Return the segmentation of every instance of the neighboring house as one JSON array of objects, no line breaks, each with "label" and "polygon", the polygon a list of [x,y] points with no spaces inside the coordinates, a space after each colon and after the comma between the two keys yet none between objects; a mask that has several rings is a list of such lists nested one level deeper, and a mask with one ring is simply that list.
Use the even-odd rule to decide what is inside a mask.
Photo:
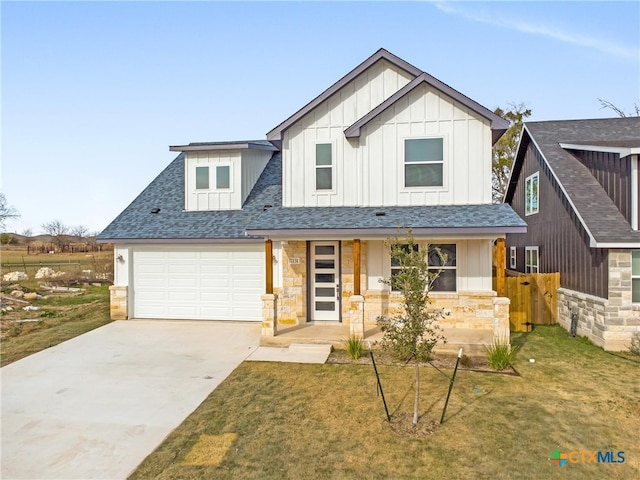
[{"label": "neighboring house", "polygon": [[528,224],[527,234],[508,234],[506,241],[509,268],[522,272],[560,272],[561,287],[558,291],[559,322],[570,331],[573,324],[579,336],[586,335],[596,344],[608,350],[626,350],[634,333],[640,332],[640,234],[638,230],[640,206],[638,158],[640,152],[640,117],[589,120],[529,122],[525,124],[505,199]]},{"label": "neighboring house", "polygon": [[508,298],[498,298],[492,288],[492,242],[508,233],[526,232],[526,224],[507,204],[491,204],[491,147],[509,126],[508,122],[445,84],[390,53],[381,49],[267,134],[267,140],[193,144],[170,147],[181,154],[100,234],[100,240],[115,243],[115,276],[111,304],[113,318],[244,320],[262,322],[263,336],[275,336],[279,327],[314,322],[319,325],[343,323],[351,326],[351,332],[363,335],[367,325],[375,325],[377,316],[394,310],[400,297],[379,281],[390,276],[394,268],[383,240],[410,226],[423,249],[428,243],[439,246],[449,256],[446,265],[438,265],[438,255],[430,255],[433,269],[444,269],[431,294],[437,305],[450,311],[444,326],[489,329],[497,335],[508,335]]}]

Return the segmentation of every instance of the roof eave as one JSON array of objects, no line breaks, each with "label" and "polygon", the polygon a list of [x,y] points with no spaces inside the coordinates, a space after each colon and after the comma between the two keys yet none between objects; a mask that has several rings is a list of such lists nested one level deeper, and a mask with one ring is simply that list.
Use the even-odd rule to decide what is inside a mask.
[{"label": "roof eave", "polygon": [[[363,236],[392,236],[398,234],[398,226],[391,227],[367,228],[316,228],[262,229],[247,229],[247,234],[254,236],[267,237],[278,236],[276,237],[318,238],[319,235],[324,236],[340,236],[347,235],[356,237]],[[413,235],[429,235],[448,236],[452,237],[463,236],[467,237],[477,235],[495,238],[510,233],[526,233],[528,227],[524,226],[497,226],[495,227],[413,227],[411,228]]]},{"label": "roof eave", "polygon": [[272,151],[278,151],[278,148],[274,145],[261,144],[250,142],[245,143],[219,143],[213,144],[170,146],[168,150],[173,151],[181,152],[198,151],[227,150],[242,150],[246,149]]}]

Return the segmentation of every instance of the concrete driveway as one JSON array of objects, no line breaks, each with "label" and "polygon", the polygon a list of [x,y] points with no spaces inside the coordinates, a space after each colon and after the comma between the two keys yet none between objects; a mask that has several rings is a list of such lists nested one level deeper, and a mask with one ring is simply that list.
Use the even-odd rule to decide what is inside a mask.
[{"label": "concrete driveway", "polygon": [[258,347],[260,332],[260,324],[182,321],[155,321],[138,320],[115,322],[9,365],[1,369],[1,479],[125,479],[154,448],[197,407],[233,369]]}]

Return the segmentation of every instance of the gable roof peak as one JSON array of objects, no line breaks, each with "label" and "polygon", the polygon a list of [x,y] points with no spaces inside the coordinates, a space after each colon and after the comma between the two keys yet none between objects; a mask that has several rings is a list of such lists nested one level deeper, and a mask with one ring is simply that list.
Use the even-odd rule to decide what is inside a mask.
[{"label": "gable roof peak", "polygon": [[371,66],[381,60],[385,60],[397,67],[405,71],[414,77],[418,76],[424,72],[411,64],[393,54],[384,48],[380,48],[372,55],[365,60],[311,101],[273,129],[267,133],[267,140],[277,142],[282,139],[282,132],[288,128],[294,123],[336,92]]}]

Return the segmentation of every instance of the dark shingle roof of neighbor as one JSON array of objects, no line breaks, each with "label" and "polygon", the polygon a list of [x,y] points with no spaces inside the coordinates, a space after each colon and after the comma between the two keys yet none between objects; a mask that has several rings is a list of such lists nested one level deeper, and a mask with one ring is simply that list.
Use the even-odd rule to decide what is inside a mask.
[{"label": "dark shingle roof of neighbor", "polygon": [[[155,178],[150,184],[97,238],[103,241],[130,240],[172,240],[246,239],[245,230],[248,223],[267,205],[281,205],[281,166],[280,153],[275,153],[265,168],[241,210],[197,211],[184,211],[184,154],[180,155]],[[150,213],[153,208],[160,208],[158,213]]]},{"label": "dark shingle roof of neighbor", "polygon": [[279,230],[395,230],[399,228],[410,227],[415,230],[425,229],[432,233],[443,233],[454,230],[467,233],[474,231],[501,232],[514,228],[520,231],[527,225],[507,204],[486,204],[480,205],[399,206],[373,207],[317,207],[271,208],[257,216],[248,227],[249,232],[267,231],[275,233]]},{"label": "dark shingle roof of neighbor", "polygon": [[525,129],[506,196],[504,201],[510,202],[515,191],[515,182],[518,178],[528,143],[531,137],[539,150],[578,215],[582,219],[582,223],[594,242],[601,244],[636,243],[640,246],[640,232],[631,230],[629,224],[598,181],[571,151],[563,148],[559,144],[618,146],[640,146],[640,117],[604,119],[531,122],[525,122]]}]

